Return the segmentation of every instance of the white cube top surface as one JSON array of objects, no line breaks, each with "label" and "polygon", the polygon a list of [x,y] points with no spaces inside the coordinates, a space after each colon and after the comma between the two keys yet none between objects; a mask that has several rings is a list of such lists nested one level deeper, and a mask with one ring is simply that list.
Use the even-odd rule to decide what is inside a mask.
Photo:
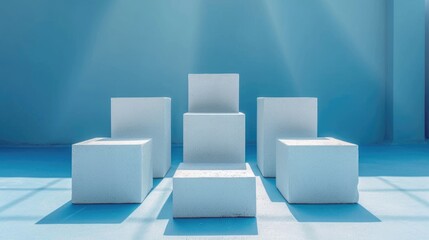
[{"label": "white cube top surface", "polygon": [[174,178],[226,178],[255,177],[248,163],[185,163],[181,163],[177,169]]},{"label": "white cube top surface", "polygon": [[202,116],[230,116],[235,115],[235,116],[237,115],[241,116],[245,115],[245,114],[241,112],[233,113],[200,113],[190,112],[186,112],[188,113],[184,113],[184,115]]},{"label": "white cube top surface", "polygon": [[188,99],[189,103],[188,112],[239,112],[239,74],[232,73],[234,74],[188,74]]},{"label": "white cube top surface", "polygon": [[319,138],[305,138],[299,139],[301,138],[295,139],[279,139],[279,141],[286,145],[291,146],[357,146],[354,144],[350,143],[333,138],[329,137],[323,137]]},{"label": "white cube top surface", "polygon": [[150,138],[138,139],[127,139],[113,138],[115,139],[109,138],[96,138],[75,144],[76,145],[140,145],[145,144],[151,140]]}]

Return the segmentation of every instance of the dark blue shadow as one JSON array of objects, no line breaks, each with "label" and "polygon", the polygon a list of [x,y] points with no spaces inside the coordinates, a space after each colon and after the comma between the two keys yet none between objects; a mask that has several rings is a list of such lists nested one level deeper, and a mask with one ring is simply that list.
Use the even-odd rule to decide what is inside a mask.
[{"label": "dark blue shadow", "polygon": [[288,207],[295,219],[300,222],[380,222],[380,219],[379,219],[359,204],[287,204]]},{"label": "dark blue shadow", "polygon": [[223,235],[258,235],[257,222],[256,218],[198,218],[194,219],[170,219],[165,230],[164,235],[171,236],[186,236],[188,235],[192,236]]},{"label": "dark blue shadow", "polygon": [[28,177],[51,178],[71,178],[71,146],[63,146],[59,147],[55,147],[0,147],[0,177]]},{"label": "dark blue shadow", "polygon": [[359,175],[362,176],[429,176],[429,144],[391,145],[361,146],[359,152],[360,156],[359,163]]},{"label": "dark blue shadow", "polygon": [[62,206],[43,218],[36,223],[39,224],[119,224],[126,220],[129,215],[136,209],[141,205],[139,204],[81,204],[77,205],[70,202],[68,202]]}]

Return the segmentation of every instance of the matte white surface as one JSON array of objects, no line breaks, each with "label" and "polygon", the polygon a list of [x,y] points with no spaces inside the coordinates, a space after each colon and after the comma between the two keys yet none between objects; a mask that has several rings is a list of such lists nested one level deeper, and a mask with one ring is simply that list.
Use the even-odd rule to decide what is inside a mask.
[{"label": "matte white surface", "polygon": [[188,112],[196,112],[231,113],[235,113],[239,112],[239,74],[188,74],[188,99],[189,103],[188,108]]},{"label": "matte white surface", "polygon": [[156,178],[164,177],[171,165],[171,98],[160,97],[158,98],[111,98],[111,130],[112,138],[152,138],[152,150],[153,176]]},{"label": "matte white surface", "polygon": [[268,98],[262,97],[257,99],[257,162],[263,176],[268,177],[276,177],[276,163],[275,159],[276,153],[276,140],[279,138],[297,138],[306,137],[313,138],[317,137],[317,98]]},{"label": "matte white surface", "polygon": [[184,162],[205,163],[245,163],[245,115],[241,113],[184,113],[184,131],[183,136],[184,158]]},{"label": "matte white surface", "polygon": [[359,197],[358,188],[358,145],[352,144],[331,138],[319,138],[317,139],[285,140],[280,139],[277,143],[277,157],[276,186],[289,203],[356,203]]},{"label": "matte white surface", "polygon": [[179,166],[173,178],[173,217],[178,218],[213,217],[254,217],[256,214],[256,179],[248,163],[234,164],[226,164],[182,163]]},{"label": "matte white surface", "polygon": [[97,138],[72,145],[72,203],[141,203],[149,192],[153,186],[151,151],[151,139],[133,140],[127,140],[100,138]]}]

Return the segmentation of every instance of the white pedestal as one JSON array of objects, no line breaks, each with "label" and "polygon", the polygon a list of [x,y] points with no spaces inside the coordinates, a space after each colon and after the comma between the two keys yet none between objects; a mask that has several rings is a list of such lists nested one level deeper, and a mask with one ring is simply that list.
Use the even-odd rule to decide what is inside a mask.
[{"label": "white pedestal", "polygon": [[161,98],[111,98],[111,134],[113,138],[152,138],[152,147],[153,175],[156,178],[164,177],[171,165],[171,98],[159,97]]},{"label": "white pedestal", "polygon": [[188,74],[188,97],[189,105],[188,112],[234,113],[239,112],[239,74]]},{"label": "white pedestal", "polygon": [[178,218],[207,217],[254,217],[256,214],[256,183],[255,176],[248,164],[201,164],[195,163],[191,164],[183,163],[179,165],[173,179],[173,217]]},{"label": "white pedestal", "polygon": [[261,172],[264,177],[275,177],[276,164],[275,160],[276,150],[276,140],[279,138],[303,138],[301,137],[313,138],[317,137],[317,98],[257,98],[257,163]]},{"label": "white pedestal", "polygon": [[96,138],[72,145],[72,202],[85,204],[90,203],[141,203],[149,192],[153,186],[151,152],[151,140],[147,139],[133,140],[117,139]]},{"label": "white pedestal", "polygon": [[303,139],[299,140],[278,140],[277,145],[277,173],[276,186],[289,203],[356,203],[358,200],[358,146],[356,145],[331,138],[319,138],[307,140]]},{"label": "white pedestal", "polygon": [[184,120],[183,146],[184,150],[184,162],[191,163],[245,163],[245,115],[241,113],[184,113]]}]

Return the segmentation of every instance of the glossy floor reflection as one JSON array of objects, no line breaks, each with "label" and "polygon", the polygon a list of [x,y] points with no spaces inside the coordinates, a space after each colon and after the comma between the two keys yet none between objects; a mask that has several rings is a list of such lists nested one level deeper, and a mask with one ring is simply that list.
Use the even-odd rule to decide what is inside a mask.
[{"label": "glossy floor reflection", "polygon": [[142,204],[128,204],[74,205],[70,203],[71,193],[70,164],[70,147],[38,148],[0,148],[0,239],[186,239],[206,237],[228,239],[279,239],[425,239],[429,234],[429,144],[420,145],[380,146],[360,147],[360,204],[329,205],[304,205],[288,204],[276,188],[274,178],[262,178],[256,164],[256,146],[248,146],[246,157],[257,177],[257,218],[172,219],[172,177],[178,164],[182,161],[182,147],[173,147],[173,166],[165,179],[154,179],[154,188]]}]

